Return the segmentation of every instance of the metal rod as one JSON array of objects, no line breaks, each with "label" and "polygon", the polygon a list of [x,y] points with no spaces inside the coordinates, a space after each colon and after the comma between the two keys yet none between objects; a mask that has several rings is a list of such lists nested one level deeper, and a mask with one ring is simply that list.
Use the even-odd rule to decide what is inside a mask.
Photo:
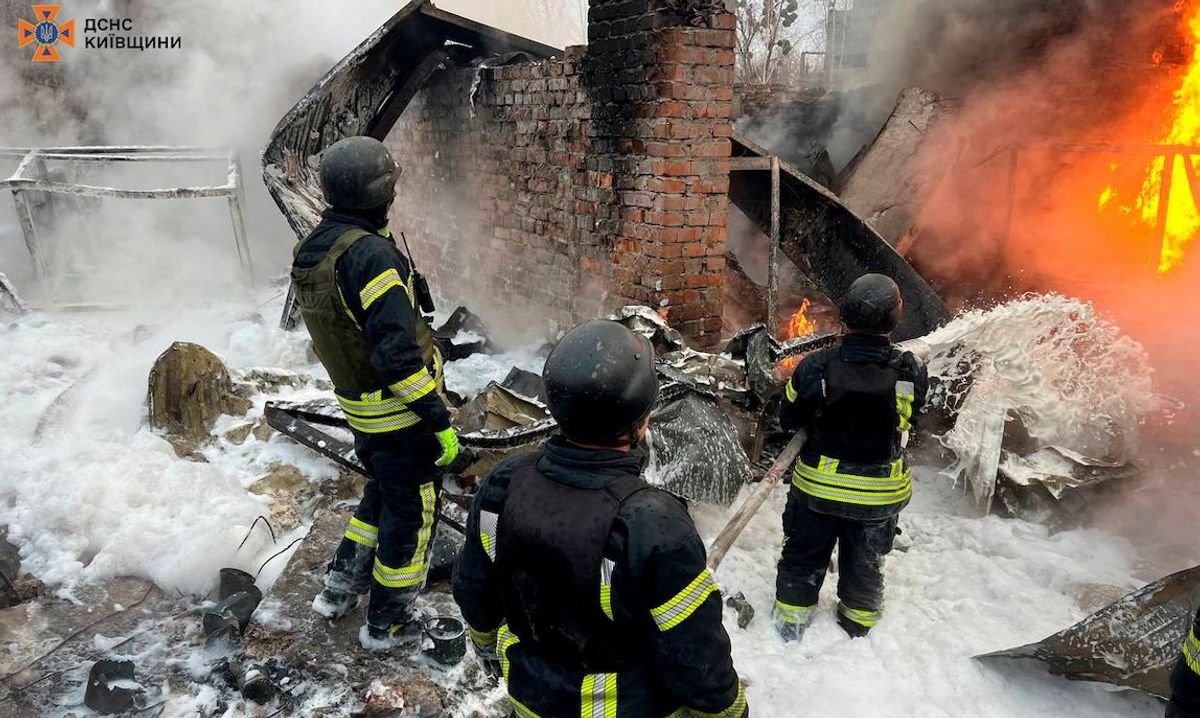
[{"label": "metal rod", "polygon": [[48,266],[46,259],[39,245],[29,200],[25,193],[14,188],[12,194],[18,220],[21,226],[27,249],[31,257],[36,277],[43,282],[47,280]]},{"label": "metal rod", "polygon": [[15,191],[19,189],[35,191],[41,191],[90,197],[108,197],[128,199],[175,199],[228,197],[236,192],[236,188],[228,186],[212,187],[186,187],[166,189],[138,190],[125,190],[109,187],[75,184],[27,179],[10,179],[0,181],[0,186],[7,185]]},{"label": "metal rod", "polygon": [[29,169],[30,165],[34,163],[38,154],[38,150],[31,150],[23,156],[23,158],[10,178],[12,180],[24,179],[25,172]]},{"label": "metal rod", "polygon": [[236,195],[228,198],[231,219],[239,261],[242,269],[246,275],[249,283],[253,285],[254,277],[254,267],[247,240],[240,203]]},{"label": "metal rod", "polygon": [[766,171],[771,169],[772,164],[770,157],[757,156],[759,157],[735,157],[730,160],[730,172],[749,171]]},{"label": "metal rod", "polygon": [[778,311],[779,255],[781,240],[780,177],[780,163],[777,156],[772,156],[770,164],[771,178],[771,230],[769,254],[767,292],[767,325],[769,334],[773,337],[778,337],[779,322]]},{"label": "metal rod", "polygon": [[22,156],[33,151],[63,154],[82,155],[112,153],[120,154],[178,152],[183,153],[206,152],[224,156],[222,148],[198,146],[131,146],[69,146],[40,148],[26,147],[0,147],[0,156]]},{"label": "metal rod", "polygon": [[1170,207],[1170,199],[1173,181],[1174,168],[1176,154],[1168,153],[1164,158],[1164,164],[1160,189],[1157,222],[1155,237],[1160,253],[1166,239],[1167,227]]},{"label": "metal rod", "polygon": [[42,159],[61,161],[84,162],[95,161],[118,162],[209,162],[224,161],[228,160],[228,155],[207,155],[151,154],[123,153],[83,154],[44,152],[39,155]]},{"label": "metal rod", "polygon": [[0,295],[7,296],[18,314],[23,314],[28,311],[28,307],[14,287],[3,272],[0,272]]}]

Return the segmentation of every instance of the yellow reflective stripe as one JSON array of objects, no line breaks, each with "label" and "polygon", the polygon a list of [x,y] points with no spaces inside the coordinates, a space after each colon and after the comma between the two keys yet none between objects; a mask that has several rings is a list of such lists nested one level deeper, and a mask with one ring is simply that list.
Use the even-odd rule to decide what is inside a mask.
[{"label": "yellow reflective stripe", "polygon": [[1200,642],[1193,628],[1184,644],[1183,653],[1186,663],[1191,670],[1198,675],[1200,675]]},{"label": "yellow reflective stripe", "polygon": [[795,402],[798,397],[798,391],[794,387],[790,378],[786,384],[785,392],[787,401],[791,403]]},{"label": "yellow reflective stripe", "polygon": [[419,416],[407,408],[406,404],[395,398],[383,399],[381,391],[370,394],[365,394],[362,400],[349,399],[340,395],[335,395],[341,409],[351,427],[363,433],[382,433],[410,427],[420,422]]},{"label": "yellow reflective stripe", "polygon": [[346,415],[346,419],[352,428],[363,433],[374,434],[385,433],[411,427],[420,422],[420,418],[415,413],[406,413],[377,419],[363,419],[350,415]]},{"label": "yellow reflective stripe", "polygon": [[344,412],[366,417],[376,416],[389,413],[408,412],[408,406],[398,398],[378,399],[366,399],[358,401],[336,395],[340,406]]},{"label": "yellow reflective stripe", "polygon": [[915,386],[913,382],[905,381],[898,381],[896,384],[896,406],[898,417],[898,427],[901,432],[908,432],[911,428],[911,419],[913,411],[912,405],[915,399]]},{"label": "yellow reflective stripe", "polygon": [[608,559],[604,559],[601,564],[600,587],[600,604],[603,612],[609,620],[614,620],[612,605],[612,573],[615,567],[615,563]]},{"label": "yellow reflective stripe", "polygon": [[821,455],[816,468],[797,460],[793,473],[793,485],[803,492],[820,499],[869,506],[887,506],[907,500],[912,497],[912,481],[911,472],[902,459],[892,462],[888,476],[872,477],[840,472],[840,461]]},{"label": "yellow reflective stripe", "polygon": [[434,378],[425,367],[405,379],[390,386],[392,393],[401,401],[407,404],[414,402],[436,390],[437,384]]},{"label": "yellow reflective stripe", "polygon": [[746,711],[748,703],[744,687],[739,682],[738,691],[733,703],[723,711],[715,713],[709,713],[690,708],[688,712],[696,718],[738,718]]},{"label": "yellow reflective stripe", "polygon": [[486,632],[476,630],[475,628],[468,626],[469,633],[474,644],[478,648],[485,651],[491,651],[495,649],[497,642],[498,629]]},{"label": "yellow reflective stripe", "polygon": [[882,616],[882,611],[863,610],[850,608],[844,604],[839,604],[839,613],[848,619],[864,627],[871,628],[875,626]]},{"label": "yellow reflective stripe", "polygon": [[395,268],[389,268],[370,281],[360,291],[360,297],[362,308],[366,310],[389,290],[396,287],[406,288]]},{"label": "yellow reflective stripe", "polygon": [[883,494],[866,494],[858,492],[839,490],[796,477],[793,482],[796,487],[805,493],[816,498],[839,502],[868,506],[889,506],[911,498],[912,492],[911,487],[902,492]]},{"label": "yellow reflective stripe", "polygon": [[349,522],[344,535],[345,538],[370,548],[374,548],[377,544],[378,540],[378,528],[352,517]]},{"label": "yellow reflective stripe", "polygon": [[815,613],[816,606],[798,606],[789,604],[777,599],[775,602],[772,617],[784,623],[807,626],[811,623]]},{"label": "yellow reflective stripe", "polygon": [[506,681],[509,673],[509,665],[508,650],[513,646],[519,644],[520,640],[509,628],[507,624],[502,624],[497,631],[497,654],[501,664],[502,674]]},{"label": "yellow reflective stripe", "polygon": [[496,558],[496,536],[498,524],[498,513],[486,511],[481,511],[479,515],[480,529],[480,537],[481,543],[489,559],[494,562]]},{"label": "yellow reflective stripe", "polygon": [[439,350],[435,346],[433,354],[433,361],[434,367],[433,374],[436,384],[440,387],[443,385],[444,381],[443,373],[444,361]]},{"label": "yellow reflective stripe", "polygon": [[616,718],[617,712],[617,674],[613,673],[605,674],[586,674],[583,679],[581,689],[581,718]]},{"label": "yellow reflective stripe", "polygon": [[823,472],[817,469],[798,464],[795,469],[795,474],[803,478],[822,483],[835,485],[839,488],[850,489],[858,489],[875,492],[902,491],[911,484],[911,472],[902,473],[896,476],[880,477],[868,477],[842,473],[834,471],[830,472]]},{"label": "yellow reflective stripe", "polygon": [[718,590],[709,570],[706,568],[686,587],[665,603],[651,610],[651,614],[660,630],[664,632],[678,625],[684,621],[712,594]]},{"label": "yellow reflective stripe", "polygon": [[514,714],[519,718],[541,718],[539,715],[530,709],[510,694],[508,697],[511,704],[514,710]]},{"label": "yellow reflective stripe", "polygon": [[427,556],[433,530],[436,506],[436,490],[433,482],[428,482],[420,486],[420,492],[422,503],[422,523],[417,536],[417,542],[411,562],[403,567],[391,568],[380,562],[377,556],[372,576],[378,583],[388,588],[406,588],[422,585],[425,580],[428,567]]}]

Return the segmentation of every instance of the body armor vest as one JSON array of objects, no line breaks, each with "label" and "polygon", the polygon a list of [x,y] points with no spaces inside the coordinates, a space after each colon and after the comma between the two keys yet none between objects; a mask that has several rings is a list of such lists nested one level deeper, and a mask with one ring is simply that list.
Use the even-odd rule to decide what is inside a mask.
[{"label": "body armor vest", "polygon": [[632,631],[614,630],[614,620],[606,614],[601,597],[603,552],[622,502],[648,486],[637,476],[621,476],[602,489],[574,488],[548,478],[531,465],[515,472],[497,527],[496,567],[500,576],[502,599],[511,631],[552,660],[585,673],[617,672],[640,656]]},{"label": "body armor vest", "polygon": [[825,404],[811,423],[805,452],[833,457],[857,464],[887,464],[901,457],[901,424],[897,406],[898,391],[907,377],[902,376],[899,366],[900,352],[893,350],[887,363],[869,362],[847,362],[841,356],[840,349],[834,349],[828,359],[824,378]]},{"label": "body armor vest", "polygon": [[[358,241],[373,234],[360,228],[352,228],[340,235],[320,263],[310,268],[292,267],[291,277],[297,303],[312,339],[316,355],[328,372],[339,394],[356,398],[362,395],[386,389],[387,384],[371,364],[372,347],[341,292],[336,275],[337,260]],[[405,286],[415,316],[416,340],[425,363],[440,381],[440,375],[432,329],[413,301],[412,275],[411,271]],[[297,243],[294,254],[298,256],[305,242]]]}]

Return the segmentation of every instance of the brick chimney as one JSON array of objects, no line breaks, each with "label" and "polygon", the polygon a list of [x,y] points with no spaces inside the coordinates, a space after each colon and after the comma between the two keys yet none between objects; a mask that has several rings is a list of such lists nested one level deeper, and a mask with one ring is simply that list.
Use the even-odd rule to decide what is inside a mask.
[{"label": "brick chimney", "polygon": [[720,0],[590,0],[588,46],[583,62],[584,80],[593,104],[589,132],[591,155],[586,167],[589,187],[600,190],[604,209],[596,216],[596,229],[611,243],[612,274],[608,281],[610,304],[639,303],[651,305],[697,347],[711,347],[720,341],[727,229],[735,19]]}]

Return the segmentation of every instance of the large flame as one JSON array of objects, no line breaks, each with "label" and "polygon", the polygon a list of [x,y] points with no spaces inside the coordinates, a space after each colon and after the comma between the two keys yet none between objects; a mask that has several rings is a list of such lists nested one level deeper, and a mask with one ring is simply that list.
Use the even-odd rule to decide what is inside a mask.
[{"label": "large flame", "polygon": [[[1161,235],[1158,264],[1158,273],[1166,274],[1178,268],[1183,260],[1186,248],[1200,232],[1200,154],[1167,153],[1150,164],[1136,199],[1131,204],[1119,204],[1119,212],[1134,217]],[[1180,0],[1177,7],[1184,19],[1183,31],[1189,42],[1191,57],[1167,114],[1166,132],[1157,137],[1147,138],[1164,147],[1193,148],[1200,146],[1200,3],[1195,0]],[[1120,194],[1110,184],[1098,196],[1098,206],[1101,211],[1111,208]],[[1162,51],[1156,50],[1152,58],[1154,65],[1162,65]],[[1164,195],[1168,200],[1164,211],[1161,206]],[[1110,169],[1115,173],[1120,166],[1113,164]],[[1163,185],[1169,175],[1169,188]]]}]

